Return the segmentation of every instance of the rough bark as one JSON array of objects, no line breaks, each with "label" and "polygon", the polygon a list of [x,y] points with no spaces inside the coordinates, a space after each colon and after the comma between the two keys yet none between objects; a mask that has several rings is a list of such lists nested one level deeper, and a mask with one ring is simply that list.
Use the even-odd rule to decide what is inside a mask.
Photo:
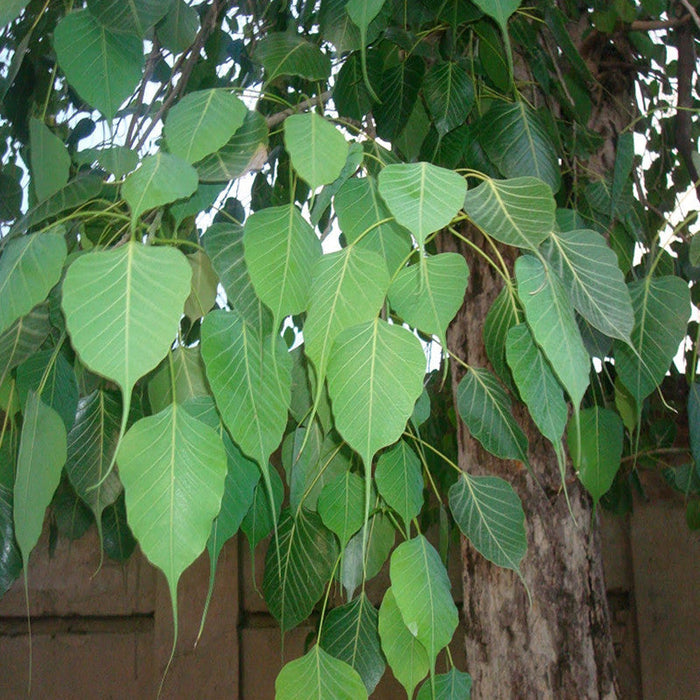
[{"label": "rough bark", "polygon": [[[464,607],[468,671],[473,675],[473,698],[615,698],[615,659],[611,636],[597,521],[592,515],[591,501],[572,477],[567,481],[575,523],[567,508],[554,453],[529,420],[524,410],[515,412],[529,439],[531,464],[537,483],[519,463],[502,461],[488,454],[461,423],[458,430],[460,468],[474,474],[494,474],[509,480],[521,498],[526,516],[529,549],[522,566],[522,575],[532,600],[516,574],[488,563],[463,537],[462,546]],[[473,366],[488,366],[482,339],[483,317],[503,284],[479,256],[470,255],[458,241],[446,238],[440,242],[443,250],[456,250],[467,256],[471,271],[470,286],[466,300],[448,332],[449,348]],[[452,383],[455,391],[464,371],[457,363],[452,363]],[[479,234],[468,232],[474,241]]]}]

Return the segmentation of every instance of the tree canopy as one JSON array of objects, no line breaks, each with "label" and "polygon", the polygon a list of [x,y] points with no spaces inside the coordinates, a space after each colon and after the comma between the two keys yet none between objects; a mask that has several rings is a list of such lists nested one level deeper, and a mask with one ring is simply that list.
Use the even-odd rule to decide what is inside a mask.
[{"label": "tree canopy", "polygon": [[[305,656],[287,663],[277,680],[277,697],[360,698],[372,693],[387,665],[412,697],[464,698],[471,684],[468,671],[441,660],[459,622],[446,569],[448,533],[459,530],[486,559],[517,574],[527,553],[527,514],[508,480],[457,465],[457,422],[491,454],[530,469],[528,435],[512,406],[524,406],[548,448],[566,498],[568,463],[596,504],[623,512],[642,469],[657,470],[687,496],[688,524],[700,526],[700,440],[696,306],[700,256],[692,197],[697,184],[695,50],[699,19],[690,3],[652,0],[589,3],[505,0],[210,0],[58,1],[14,0],[1,7],[0,306],[0,594],[21,574],[32,576],[30,560],[48,507],[64,514],[63,535],[78,538],[94,520],[105,555],[124,561],[137,544],[168,581],[177,639],[177,583],[183,571],[207,548],[213,579],[223,544],[241,529],[253,549],[269,535],[262,592],[283,633],[320,610],[316,639]],[[448,340],[448,327],[457,314],[478,315],[489,363],[471,366]],[[485,264],[502,279],[502,291],[489,309],[471,306]],[[388,559],[391,585],[377,607],[364,590]],[[689,416],[689,436],[678,435],[677,411]],[[685,466],[669,467],[665,456],[685,453]],[[460,372],[456,392],[446,380],[450,365]]]}]

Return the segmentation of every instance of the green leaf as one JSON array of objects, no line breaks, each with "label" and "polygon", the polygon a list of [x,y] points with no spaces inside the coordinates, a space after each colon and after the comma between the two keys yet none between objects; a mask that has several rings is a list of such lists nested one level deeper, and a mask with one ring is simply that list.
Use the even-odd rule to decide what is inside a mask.
[{"label": "green leaf", "polygon": [[423,492],[424,485],[420,459],[402,438],[397,444],[381,454],[377,462],[375,473],[375,479],[378,491],[387,504],[401,516],[407,531],[413,518],[417,516],[421,509],[424,501]]},{"label": "green leaf", "polygon": [[423,248],[428,235],[448,225],[462,207],[467,189],[466,181],[458,173],[424,162],[419,163],[387,165],[379,174],[379,191],[398,223],[405,227],[414,235],[419,246]]},{"label": "green leaf", "polygon": [[16,321],[0,335],[0,385],[10,371],[32,355],[40,347],[47,336],[51,328],[49,316],[48,304],[42,303],[34,308],[26,315]]},{"label": "green leaf", "polygon": [[290,33],[272,32],[258,42],[253,55],[254,60],[262,64],[266,74],[266,86],[282,75],[298,76],[313,81],[325,81],[331,73],[331,63],[329,58],[316,46],[306,41],[299,35]]},{"label": "green leaf", "polygon": [[176,642],[178,626],[177,607],[177,584],[182,573],[203,551],[209,537],[213,520],[220,510],[227,467],[227,458],[221,439],[215,430],[192,416],[178,404],[172,404],[161,412],[137,421],[125,435],[118,450],[119,474],[124,485],[129,525],[147,558],[164,573],[170,591],[175,632],[173,646]]},{"label": "green leaf", "polygon": [[127,2],[120,0],[88,0],[88,7],[92,15],[103,25],[114,32],[133,34],[143,38],[149,29],[159,21],[166,13],[172,4],[172,0],[131,0]]},{"label": "green leaf", "polygon": [[505,385],[512,389],[513,383],[506,356],[506,340],[508,331],[522,320],[522,311],[517,300],[506,286],[500,292],[492,304],[486,315],[483,328],[483,336],[486,353],[497,375]]},{"label": "green leaf", "polygon": [[22,556],[15,538],[14,529],[13,504],[13,492],[15,476],[15,441],[6,438],[0,446],[0,598],[8,591],[22,570]]},{"label": "green leaf", "polygon": [[578,429],[574,421],[569,423],[568,438],[569,450],[580,481],[596,503],[610,488],[619,469],[624,437],[624,426],[618,414],[611,410],[595,406],[591,408],[582,410],[580,416],[580,441]]},{"label": "green leaf", "polygon": [[386,590],[379,612],[378,627],[383,651],[395,677],[405,687],[408,698],[412,698],[415,687],[428,673],[430,669],[430,663],[427,652],[424,647],[406,625],[397,604],[391,587]]},{"label": "green leaf", "polygon": [[453,484],[449,491],[449,499],[450,509],[459,528],[483,556],[498,566],[519,571],[520,563],[527,550],[527,540],[525,528],[525,516],[519,497],[509,483],[497,477],[491,476],[472,476],[463,472],[458,481]]},{"label": "green leaf", "polygon": [[184,255],[174,248],[145,246],[132,241],[114,249],[85,254],[72,263],[63,282],[63,308],[73,345],[84,363],[93,371],[116,382],[122,390],[127,409],[132,388],[137,380],[155,367],[166,354],[176,334],[185,300],[190,292],[191,269]]},{"label": "green leaf", "polygon": [[3,4],[2,8],[0,8],[0,29],[12,22],[21,14],[23,10],[28,4],[30,0],[6,0]]},{"label": "green leaf", "polygon": [[328,365],[328,383],[337,429],[350,446],[361,456],[368,471],[377,451],[399,439],[416,401],[422,390],[422,382],[426,367],[426,360],[420,341],[407,330],[378,319],[349,328],[336,338]]},{"label": "green leaf", "polygon": [[192,268],[192,275],[191,292],[185,303],[184,312],[190,320],[195,321],[205,315],[215,304],[217,295],[218,277],[207,254],[201,251],[197,251],[187,256],[189,262]]},{"label": "green leaf", "polygon": [[[361,55],[355,52],[349,55],[345,60],[338,74],[333,90],[333,100],[338,110],[339,115],[353,119],[360,120],[372,109],[373,100],[363,80],[361,64]],[[371,85],[378,85],[381,79],[382,65],[381,55],[375,51],[368,51],[366,57],[368,77]]]},{"label": "green leaf", "polygon": [[79,162],[89,165],[97,161],[101,167],[113,175],[118,179],[129,173],[135,169],[139,162],[138,153],[134,150],[124,147],[116,146],[102,149],[92,148],[81,151],[75,155]]},{"label": "green leaf", "polygon": [[126,511],[124,492],[122,492],[115,502],[104,509],[102,520],[103,544],[104,553],[113,560],[121,563],[126,561],[132,554],[136,546],[136,541],[128,525]]},{"label": "green leaf", "polygon": [[189,163],[193,163],[212,153],[225,145],[243,123],[248,110],[244,103],[234,94],[218,89],[210,89],[188,93],[169,110],[164,129],[164,133],[170,153]]},{"label": "green leaf", "polygon": [[165,152],[158,152],[157,154],[144,158],[139,168],[127,177],[122,186],[122,194],[131,208],[132,227],[142,213],[153,208],[190,196],[194,193],[198,185],[197,173],[193,167],[178,157]]},{"label": "green leaf", "polygon": [[15,536],[22,555],[23,566],[26,570],[30,554],[37,542],[41,533],[46,508],[49,504],[60,480],[61,471],[66,459],[66,431],[62,420],[54,410],[43,403],[38,395],[30,391],[25,408],[22,428],[13,495]]},{"label": "green leaf", "polygon": [[409,630],[426,649],[431,666],[434,670],[437,653],[450,642],[458,623],[458,612],[452,598],[449,578],[438,553],[422,535],[418,536],[399,545],[391,556],[390,573],[392,590],[403,620]]},{"label": "green leaf", "polygon": [[21,182],[24,175],[22,169],[15,165],[9,164],[0,168],[0,221],[6,222],[14,220],[20,216],[23,197],[23,190]]},{"label": "green leaf", "polygon": [[52,520],[58,534],[71,540],[76,540],[83,536],[94,520],[92,513],[76,493],[67,479],[62,478],[51,502],[51,512]]},{"label": "green leaf", "polygon": [[444,674],[438,674],[432,679],[425,681],[419,690],[416,700],[469,700],[471,692],[472,681],[470,675],[453,667],[450,671]]},{"label": "green leaf", "polygon": [[317,645],[302,657],[288,663],[282,669],[275,682],[276,700],[297,700],[301,698],[320,700],[363,700],[367,698],[367,691],[359,675],[352,667],[327,653]]},{"label": "green leaf", "polygon": [[326,616],[319,641],[319,645],[332,656],[345,662],[357,671],[362,679],[368,693],[372,693],[383,675],[386,664],[382,654],[378,628],[378,613],[363,591],[357,598],[346,604],[332,609]]},{"label": "green leaf", "polygon": [[481,368],[470,368],[459,383],[457,394],[457,406],[459,414],[473,436],[491,453],[503,459],[514,459],[528,465],[527,453],[528,447],[527,439],[512,415],[510,401],[504,389],[490,372]]},{"label": "green leaf", "polygon": [[34,306],[46,299],[50,290],[60,279],[67,252],[65,240],[61,232],[57,231],[19,237],[9,240],[0,259],[0,297],[2,301],[0,308],[0,332],[4,331],[21,317],[29,313]]},{"label": "green leaf", "polygon": [[423,59],[417,56],[409,56],[406,60],[385,71],[382,77],[381,86],[378,94],[380,102],[374,106],[373,111],[377,127],[377,134],[386,141],[391,142],[401,133],[414,108],[422,82],[425,69],[425,63]]},{"label": "green leaf", "polygon": [[396,312],[410,325],[429,335],[437,335],[444,350],[447,348],[446,329],[463,303],[469,276],[469,269],[462,254],[447,252],[428,257],[422,257],[419,263],[402,269],[395,278],[389,291],[389,301]]},{"label": "green leaf", "polygon": [[614,343],[616,369],[620,378],[640,406],[642,402],[661,382],[686,332],[686,326],[690,313],[690,293],[686,282],[677,277],[649,277],[630,283],[628,287],[635,315],[635,324],[631,338],[631,346],[618,341]]},{"label": "green leaf", "polygon": [[190,6],[183,0],[175,0],[166,14],[156,27],[156,33],[161,45],[166,49],[176,55],[185,52],[194,42],[200,28],[199,16],[195,8]]},{"label": "green leaf", "polygon": [[467,72],[459,62],[447,61],[434,64],[425,77],[423,85],[423,90],[431,117],[438,133],[442,136],[464,123],[474,104],[474,90],[472,81]]},{"label": "green leaf", "polygon": [[203,246],[224,288],[229,303],[250,326],[266,333],[272,328],[272,315],[256,295],[245,263],[243,241],[243,227],[236,224],[215,223],[208,228],[202,240]]},{"label": "green leaf", "polygon": [[473,0],[474,4],[482,10],[486,14],[493,18],[497,22],[501,28],[505,31],[509,17],[517,10],[520,5],[522,0]]},{"label": "green leaf", "polygon": [[691,452],[697,468],[697,473],[700,478],[700,446],[700,382],[694,381],[689,387],[688,394],[687,409],[688,417],[689,439]]},{"label": "green leaf", "polygon": [[487,178],[476,188],[467,192],[464,203],[464,210],[472,221],[488,235],[505,244],[535,251],[543,240],[549,235],[555,224],[555,201],[549,186],[535,177],[518,177],[508,180],[496,180]]},{"label": "green leaf", "polygon": [[228,142],[196,164],[200,180],[206,182],[229,181],[240,177],[251,170],[256,170],[263,166],[267,158],[268,128],[264,117],[257,112],[247,111],[243,123],[232,136]]},{"label": "green leaf", "polygon": [[169,206],[169,211],[174,221],[174,229],[176,230],[190,217],[195,218],[201,213],[210,209],[214,204],[219,196],[226,187],[224,183],[202,183],[190,197],[175,202]]},{"label": "green leaf", "polygon": [[634,313],[629,293],[618,265],[617,257],[599,233],[591,230],[576,230],[562,233],[552,232],[544,244],[542,252],[552,268],[557,272],[568,292],[573,306],[588,322],[607,336],[628,342],[634,325]]},{"label": "green leaf", "polygon": [[253,498],[249,508],[241,523],[241,529],[248,539],[252,553],[260,541],[270,534],[278,519],[284,497],[284,485],[277,471],[269,465],[271,489],[273,495],[272,499],[275,505],[274,512],[271,510],[269,494],[265,491],[265,485],[263,481],[258,482],[253,492]]},{"label": "green leaf", "polygon": [[293,628],[307,618],[322,595],[331,576],[339,553],[335,536],[325,527],[317,514],[302,508],[294,517],[289,510],[283,511],[278,526],[278,539],[272,541],[267,552],[263,582],[263,593],[269,610],[279,622],[282,632]]},{"label": "green leaf", "polygon": [[507,335],[506,352],[508,362],[521,397],[527,406],[535,423],[544,436],[556,446],[560,441],[567,423],[568,413],[562,389],[542,352],[536,344],[529,329],[525,323],[510,328]]},{"label": "green leaf", "polygon": [[305,311],[309,302],[309,278],[313,266],[322,254],[321,242],[293,204],[279,207],[270,207],[257,212],[246,220],[243,240],[246,266],[258,297],[272,310],[275,328],[279,328],[282,318]]},{"label": "green leaf", "polygon": [[164,361],[161,367],[148,383],[148,397],[153,412],[159,412],[173,402],[184,404],[188,399],[212,395],[207,380],[199,346],[186,347],[178,346],[172,352],[169,360]]},{"label": "green leaf", "polygon": [[54,31],[54,46],[59,64],[70,84],[86,102],[100,111],[108,120],[113,118],[122,104],[133,92],[141,79],[144,61],[142,40],[138,36],[113,32],[101,25],[91,12],[83,10],[68,14],[59,21]]},{"label": "green leaf", "polygon": [[319,495],[317,504],[318,512],[325,526],[337,535],[342,549],[345,547],[352,536],[361,528],[364,521],[364,481],[357,473],[347,471],[326,484]]},{"label": "green leaf", "polygon": [[539,116],[520,101],[512,104],[495,103],[484,116],[480,123],[480,142],[490,159],[507,179],[523,176],[533,176],[547,183],[555,194],[559,190],[561,183],[560,168],[556,150]]},{"label": "green leaf", "polygon": [[36,197],[39,202],[46,199],[57,192],[68,182],[71,163],[71,159],[64,142],[60,139],[42,122],[32,117],[29,124],[30,144],[30,159],[32,178],[32,183]]},{"label": "green leaf", "polygon": [[556,275],[550,270],[545,268],[539,260],[527,254],[517,259],[515,266],[516,277],[518,282],[518,295],[524,308],[527,321],[536,341],[544,352],[559,380],[569,395],[576,411],[589,383],[589,370],[590,360],[583,343],[566,289]]},{"label": "green leaf", "polygon": [[332,182],[338,177],[347,159],[349,146],[342,133],[328,121],[314,112],[289,116],[284,122],[284,142],[294,167],[298,174],[313,189]]},{"label": "green leaf", "polygon": [[[352,21],[346,9],[349,0],[323,0],[318,15],[320,28],[323,38],[335,46],[335,52],[337,56],[353,51],[358,51],[374,42],[386,27],[391,13],[391,3],[385,3],[376,16],[369,24],[363,34],[359,26]],[[373,4],[375,0],[370,0],[369,5]]]},{"label": "green leaf", "polygon": [[353,178],[343,185],[334,198],[334,205],[338,218],[339,225],[348,243],[356,247],[375,252],[382,256],[391,276],[406,262],[411,250],[411,241],[410,232],[397,223],[379,194],[375,178]]},{"label": "green leaf", "polygon": [[349,17],[358,28],[366,30],[382,8],[386,0],[348,0],[345,9]]}]

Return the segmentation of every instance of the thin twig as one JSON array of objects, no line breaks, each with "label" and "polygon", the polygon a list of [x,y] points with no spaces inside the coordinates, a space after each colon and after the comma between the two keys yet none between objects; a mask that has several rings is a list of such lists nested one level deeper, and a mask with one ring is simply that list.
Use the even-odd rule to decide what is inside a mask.
[{"label": "thin twig", "polygon": [[324,104],[332,97],[332,91],[328,90],[316,96],[307,99],[294,106],[269,116],[266,120],[268,128],[272,128],[280,124],[288,117],[300,112],[302,112],[314,106],[320,106]]}]

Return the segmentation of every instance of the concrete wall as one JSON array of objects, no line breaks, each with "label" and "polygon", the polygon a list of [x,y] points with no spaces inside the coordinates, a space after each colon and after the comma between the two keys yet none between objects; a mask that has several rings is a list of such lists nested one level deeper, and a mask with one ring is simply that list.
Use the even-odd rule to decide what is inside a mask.
[{"label": "concrete wall", "polygon": [[[164,579],[140,556],[134,556],[124,568],[107,560],[99,571],[95,532],[91,531],[82,540],[71,543],[61,539],[50,559],[46,532],[30,560],[29,583],[33,655],[32,698],[154,698],[170,653],[172,638],[172,614]],[[605,563],[623,698],[677,699],[700,697],[700,585],[700,535],[687,531],[682,501],[668,493],[649,503],[637,501],[633,515],[623,518],[603,517]],[[176,655],[164,683],[163,698],[228,698],[244,700],[267,700],[274,697],[274,680],[284,661],[301,654],[312,626],[303,626],[286,635],[282,657],[279,631],[255,589],[247,541],[232,540],[222,552],[207,623],[198,645],[194,646],[208,583],[209,563],[205,555],[184,574],[179,586],[180,634]],[[26,698],[29,650],[23,586],[21,579],[0,601],[0,698]],[[388,670],[372,698],[391,700],[405,695]],[[458,667],[466,668],[458,630],[451,646]],[[455,593],[459,593],[457,561],[452,572]],[[263,559],[258,551],[258,571]]]}]

